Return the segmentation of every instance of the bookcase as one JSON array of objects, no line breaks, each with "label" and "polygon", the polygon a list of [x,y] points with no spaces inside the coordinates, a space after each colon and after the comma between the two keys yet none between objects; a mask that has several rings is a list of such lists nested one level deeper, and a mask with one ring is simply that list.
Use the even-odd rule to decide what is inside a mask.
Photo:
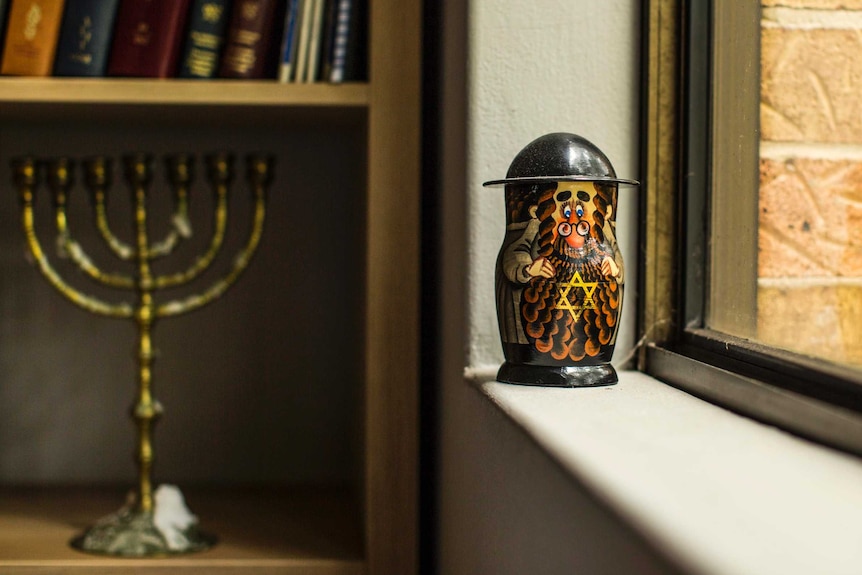
[{"label": "bookcase", "polygon": [[[4,573],[222,573],[409,574],[418,571],[418,454],[421,5],[418,0],[370,0],[369,82],[360,84],[279,84],[274,82],[107,79],[0,78],[0,465],[0,571]],[[85,156],[135,151],[204,153],[225,148],[241,153],[265,149],[276,154],[276,179],[270,192],[267,226],[259,253],[242,279],[221,301],[186,317],[166,320],[156,328],[155,394],[166,410],[156,429],[156,481],[179,484],[203,528],[218,535],[221,543],[212,551],[176,558],[125,560],[83,555],[68,548],[68,538],[122,503],[124,489],[134,486],[134,429],[126,413],[134,398],[133,328],[124,322],[87,315],[54,293],[25,258],[16,194],[10,182],[9,158],[20,154]],[[94,232],[84,197],[68,218],[83,245]],[[206,221],[209,198],[202,177],[193,189],[193,222]],[[118,212],[125,208],[119,177],[110,191]],[[242,222],[245,209],[240,198],[231,216]],[[152,196],[166,195],[165,184],[154,183]],[[233,194],[242,196],[239,176]]]}]

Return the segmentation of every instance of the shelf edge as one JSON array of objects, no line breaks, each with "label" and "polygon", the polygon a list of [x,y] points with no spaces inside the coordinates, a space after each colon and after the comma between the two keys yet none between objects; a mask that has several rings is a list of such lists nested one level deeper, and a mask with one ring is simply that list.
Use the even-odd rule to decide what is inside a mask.
[{"label": "shelf edge", "polygon": [[31,105],[58,104],[164,105],[284,106],[363,107],[369,103],[369,85],[362,83],[329,84],[325,83],[303,84],[282,84],[274,81],[119,79],[93,78],[6,78],[0,78],[0,104]]}]

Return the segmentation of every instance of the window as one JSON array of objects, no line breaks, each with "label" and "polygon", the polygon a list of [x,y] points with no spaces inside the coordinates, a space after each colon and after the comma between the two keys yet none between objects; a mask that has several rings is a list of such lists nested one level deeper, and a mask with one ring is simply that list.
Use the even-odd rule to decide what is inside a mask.
[{"label": "window", "polygon": [[862,58],[857,47],[862,33],[862,3],[821,0],[765,0],[762,5],[729,1],[655,0],[649,4],[648,66],[643,247],[646,255],[641,292],[644,296],[641,330],[649,343],[641,357],[641,367],[660,379],[744,413],[839,448],[862,454],[862,177],[862,97]]}]

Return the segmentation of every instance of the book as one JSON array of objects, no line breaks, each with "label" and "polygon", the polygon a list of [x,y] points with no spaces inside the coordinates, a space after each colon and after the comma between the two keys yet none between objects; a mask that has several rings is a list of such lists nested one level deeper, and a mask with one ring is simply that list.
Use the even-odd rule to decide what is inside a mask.
[{"label": "book", "polygon": [[180,61],[178,77],[183,78],[212,78],[217,74],[221,55],[225,42],[228,21],[230,14],[230,0],[194,0],[189,15],[189,24],[184,47]]},{"label": "book", "polygon": [[282,0],[235,0],[228,26],[227,40],[218,75],[223,78],[235,78],[252,79],[275,78],[279,43],[275,38],[280,35],[286,2]]},{"label": "book", "polygon": [[323,31],[323,17],[325,9],[326,0],[314,0],[315,5],[312,15],[312,19],[309,38],[308,61],[305,72],[304,82],[314,82],[317,80],[321,46]]},{"label": "book", "polygon": [[326,5],[321,35],[321,43],[318,68],[317,73],[317,79],[322,80],[328,80],[331,71],[334,43],[334,38],[336,30],[336,20],[340,0],[326,0]]},{"label": "book", "polygon": [[8,0],[0,0],[0,58],[2,58],[2,54],[3,48],[5,41],[6,21],[6,17],[8,12],[9,2]]},{"label": "book", "polygon": [[278,78],[279,82],[285,83],[291,81],[296,58],[296,50],[298,34],[297,31],[302,0],[288,0],[288,5],[286,10],[285,23],[283,29],[283,38],[281,48],[281,57],[279,65],[279,74]]},{"label": "book", "polygon": [[299,35],[297,41],[295,70],[294,71],[294,81],[299,82],[304,81],[308,60],[308,51],[310,46],[311,28],[315,6],[318,0],[303,0],[299,20]]},{"label": "book", "polygon": [[117,16],[107,72],[108,76],[152,77],[163,78],[175,76],[189,8],[190,0],[121,0]]},{"label": "book", "polygon": [[64,0],[13,0],[9,8],[7,30],[0,73],[10,75],[51,76],[63,12]]},{"label": "book", "polygon": [[55,76],[82,76],[97,77],[105,75],[119,0],[66,0],[65,12],[60,30],[56,57],[53,72]]},{"label": "book", "polygon": [[328,67],[328,74],[324,77],[333,83],[338,83],[346,81],[357,81],[365,79],[366,59],[366,26],[364,4],[361,0],[336,0],[338,4],[335,19],[335,28],[332,40],[331,53],[331,62]]}]

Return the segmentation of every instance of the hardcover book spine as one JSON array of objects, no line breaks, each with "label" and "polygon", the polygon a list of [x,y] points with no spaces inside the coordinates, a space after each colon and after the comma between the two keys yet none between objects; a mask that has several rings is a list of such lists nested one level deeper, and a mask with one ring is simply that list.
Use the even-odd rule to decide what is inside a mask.
[{"label": "hardcover book spine", "polygon": [[360,81],[366,78],[366,36],[367,26],[364,0],[339,0],[339,7],[337,16],[336,31],[333,41],[333,48],[332,63],[328,78],[330,82],[337,83],[348,81]]},{"label": "hardcover book spine", "polygon": [[108,76],[154,77],[163,78],[175,76],[182,41],[184,35],[190,0],[122,0],[118,11],[108,68]]},{"label": "hardcover book spine", "polygon": [[52,71],[63,12],[64,0],[13,0],[8,17],[7,33],[0,73],[12,75],[49,76]]},{"label": "hardcover book spine", "polygon": [[347,53],[347,59],[345,67],[345,81],[363,81],[368,79],[368,2],[364,0],[353,0],[355,9],[355,18],[351,18],[352,27],[349,35]]},{"label": "hardcover book spine", "polygon": [[347,50],[351,18],[356,16],[352,14],[352,0],[336,0],[337,4],[333,36],[331,42],[331,54],[328,73],[326,77],[330,82],[338,83],[344,80]]},{"label": "hardcover book spine", "polygon": [[66,0],[66,8],[60,33],[54,70],[54,76],[85,76],[96,77],[105,75],[114,26],[119,0]]},{"label": "hardcover book spine", "polygon": [[334,37],[336,30],[336,20],[339,2],[341,0],[326,0],[326,5],[321,39],[320,60],[317,72],[317,79],[328,81],[330,77],[334,45]]},{"label": "hardcover book spine", "polygon": [[0,58],[2,58],[3,47],[5,44],[5,39],[7,19],[9,4],[9,0],[0,0]]},{"label": "hardcover book spine", "polygon": [[285,3],[280,0],[235,0],[233,7],[230,22],[228,26],[228,37],[218,76],[225,78],[261,79],[275,77],[273,51],[279,47],[274,39],[280,27],[276,25],[283,12],[280,7]]},{"label": "hardcover book spine", "polygon": [[292,78],[292,74],[295,63],[297,39],[297,23],[299,19],[301,4],[301,0],[288,0],[284,29],[278,80],[283,83],[290,82]]},{"label": "hardcover book spine", "polygon": [[313,19],[313,14],[317,0],[303,0],[299,23],[299,36],[297,42],[295,71],[294,72],[295,81],[300,82],[304,81],[308,60],[308,51],[310,46],[311,26]]},{"label": "hardcover book spine", "polygon": [[190,20],[178,76],[182,78],[211,78],[215,76],[218,70],[228,22],[230,0],[194,0],[190,14]]},{"label": "hardcover book spine", "polygon": [[323,17],[326,0],[315,0],[314,12],[312,16],[311,33],[309,41],[308,63],[306,70],[304,82],[313,82],[317,80],[323,22]]}]

